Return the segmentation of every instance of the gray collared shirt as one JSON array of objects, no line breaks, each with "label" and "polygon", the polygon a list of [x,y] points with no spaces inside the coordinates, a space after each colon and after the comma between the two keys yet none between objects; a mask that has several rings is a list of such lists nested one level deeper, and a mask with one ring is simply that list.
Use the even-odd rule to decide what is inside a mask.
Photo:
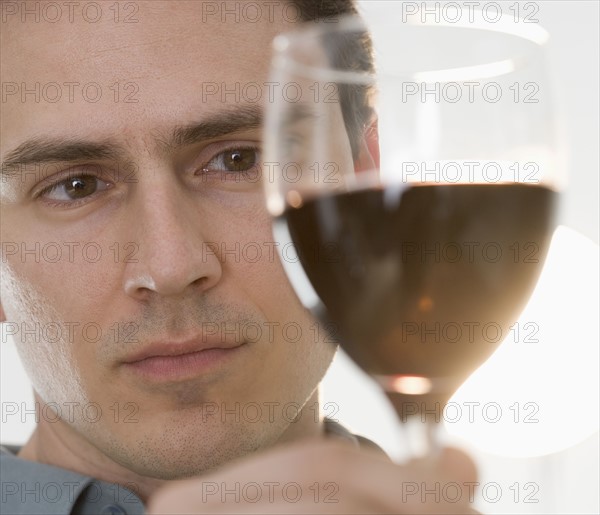
[{"label": "gray collared shirt", "polygon": [[39,515],[140,515],[145,513],[144,505],[135,493],[121,485],[108,483],[61,468],[22,459],[13,454],[14,449],[0,446],[0,479],[1,493],[0,514],[5,515],[15,515],[20,514]]},{"label": "gray collared shirt", "polygon": [[[135,485],[130,485],[131,489],[121,485],[104,482],[69,470],[23,459],[16,456],[17,448],[8,446],[0,447],[0,482],[1,492],[0,515],[141,515],[145,513],[144,505],[135,492]],[[350,441],[356,446],[367,447],[383,452],[376,444],[363,437],[353,435],[341,425],[331,420],[325,419],[325,431],[329,436],[341,438]]]}]

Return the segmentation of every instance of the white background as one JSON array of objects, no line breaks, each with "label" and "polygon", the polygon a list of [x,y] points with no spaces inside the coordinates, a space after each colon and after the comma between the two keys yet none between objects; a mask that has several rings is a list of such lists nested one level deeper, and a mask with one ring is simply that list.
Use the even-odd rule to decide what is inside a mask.
[{"label": "white background", "polygon": [[[599,71],[599,3],[595,1],[537,1],[539,22],[550,32],[549,59],[568,155],[569,188],[564,195],[560,221],[598,243],[599,103],[598,75]],[[488,491],[488,502],[480,495],[477,506],[483,513],[598,513],[600,509],[598,498],[598,432],[565,451],[535,458],[509,458],[483,452],[467,442],[456,443],[469,449],[479,467],[481,484],[496,483],[502,486],[502,496],[496,503],[489,502],[493,491]],[[324,382],[323,403],[331,403],[327,411],[355,431],[375,440],[396,457],[402,452],[401,431],[387,403],[367,378],[342,356],[338,357]],[[3,405],[8,402],[32,402],[29,384],[20,365],[12,342],[3,336],[0,348],[1,372],[0,394]],[[23,443],[32,429],[33,416],[24,424],[14,417],[2,421],[0,439],[4,443]],[[366,14],[382,10],[391,16],[398,3],[394,1],[369,1],[359,2]],[[577,427],[582,403],[572,406],[564,404],[564,416],[570,425]],[[538,502],[524,503],[523,495],[532,491],[523,489],[524,483],[535,483],[539,489],[530,499]],[[501,390],[512,377],[508,369],[496,384]],[[598,346],[597,338],[588,339],[585,332],[580,345]],[[519,482],[521,497],[516,503],[513,490],[508,488]],[[598,327],[598,312],[583,323]],[[589,392],[582,391],[577,394],[585,399]]]}]

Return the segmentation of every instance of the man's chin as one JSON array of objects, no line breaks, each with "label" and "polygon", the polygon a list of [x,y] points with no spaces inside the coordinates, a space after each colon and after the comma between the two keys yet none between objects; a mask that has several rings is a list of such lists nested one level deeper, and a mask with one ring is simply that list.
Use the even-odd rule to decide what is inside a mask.
[{"label": "man's chin", "polygon": [[198,424],[195,428],[177,427],[163,427],[151,432],[146,429],[143,433],[137,432],[132,433],[134,440],[129,442],[122,440],[115,444],[109,444],[105,453],[122,466],[142,477],[163,480],[183,479],[211,471],[230,461],[241,457],[273,444],[279,435],[270,435],[264,431],[252,431],[240,426],[232,426],[224,427],[221,423],[220,427],[204,427]]}]

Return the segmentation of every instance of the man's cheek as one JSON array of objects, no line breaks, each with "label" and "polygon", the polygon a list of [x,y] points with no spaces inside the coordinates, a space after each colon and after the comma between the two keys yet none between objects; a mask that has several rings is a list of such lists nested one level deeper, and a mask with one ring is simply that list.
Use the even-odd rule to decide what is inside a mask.
[{"label": "man's cheek", "polygon": [[41,318],[52,318],[52,314],[48,312],[47,307],[51,305],[47,300],[48,294],[44,292],[53,290],[49,276],[45,275],[39,264],[26,262],[17,255],[7,256],[3,254],[0,269],[2,280],[0,294],[8,322],[22,323]]},{"label": "man's cheek", "polygon": [[68,291],[69,295],[65,299],[77,300],[77,305],[81,305],[86,297],[97,298],[99,293],[105,289],[110,282],[110,277],[118,273],[122,264],[117,261],[118,257],[115,246],[103,242],[89,241],[83,242],[60,240],[46,240],[38,239],[25,241],[3,241],[3,247],[7,252],[2,254],[2,265],[12,268],[17,283],[25,282],[36,285],[37,292],[43,297],[47,297],[54,303],[62,304],[61,299]]},{"label": "man's cheek", "polygon": [[[258,251],[259,246],[253,247],[253,255],[246,254],[231,272],[249,297],[255,301],[261,308],[266,307],[278,309],[285,307],[285,313],[293,312],[302,308],[290,283],[283,267],[277,250],[271,240],[268,247],[263,246],[260,255]],[[261,259],[254,258],[259,255]]]}]

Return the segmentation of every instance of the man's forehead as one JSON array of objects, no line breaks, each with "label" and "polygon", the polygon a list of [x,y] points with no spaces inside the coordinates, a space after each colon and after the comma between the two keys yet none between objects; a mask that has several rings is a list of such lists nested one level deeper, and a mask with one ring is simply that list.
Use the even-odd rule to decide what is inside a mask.
[{"label": "man's forehead", "polygon": [[[43,75],[54,73],[98,75],[127,74],[130,79],[159,78],[164,71],[193,73],[192,65],[204,65],[204,71],[214,75],[225,69],[247,71],[253,70],[256,64],[264,62],[270,53],[270,43],[276,34],[292,25],[285,17],[267,13],[257,18],[236,15],[234,6],[243,6],[245,2],[221,2],[229,6],[230,14],[207,14],[206,6],[217,2],[158,0],[129,3],[136,6],[135,18],[126,23],[123,16],[117,21],[114,16],[106,13],[99,21],[92,23],[83,16],[64,16],[56,23],[47,22],[43,16],[3,16],[3,64],[14,72]],[[109,11],[106,3],[103,11]]]},{"label": "man's forehead", "polygon": [[[284,17],[265,12],[259,20],[232,13],[225,15],[205,11],[202,4],[214,4],[200,1],[168,1],[136,2],[135,23],[125,23],[122,15],[119,22],[107,15],[95,24],[75,15],[72,21],[65,17],[56,23],[49,23],[41,17],[38,23],[33,16],[8,18],[3,25],[2,52],[3,87],[2,154],[34,136],[45,137],[49,133],[61,137],[107,138],[115,135],[141,137],[153,130],[170,130],[175,124],[184,125],[201,121],[204,115],[217,113],[223,104],[245,105],[256,98],[256,86],[263,87],[268,78],[272,39],[276,34],[294,25]],[[258,100],[254,106],[260,106],[265,100]],[[230,7],[244,2],[229,2]]]}]

